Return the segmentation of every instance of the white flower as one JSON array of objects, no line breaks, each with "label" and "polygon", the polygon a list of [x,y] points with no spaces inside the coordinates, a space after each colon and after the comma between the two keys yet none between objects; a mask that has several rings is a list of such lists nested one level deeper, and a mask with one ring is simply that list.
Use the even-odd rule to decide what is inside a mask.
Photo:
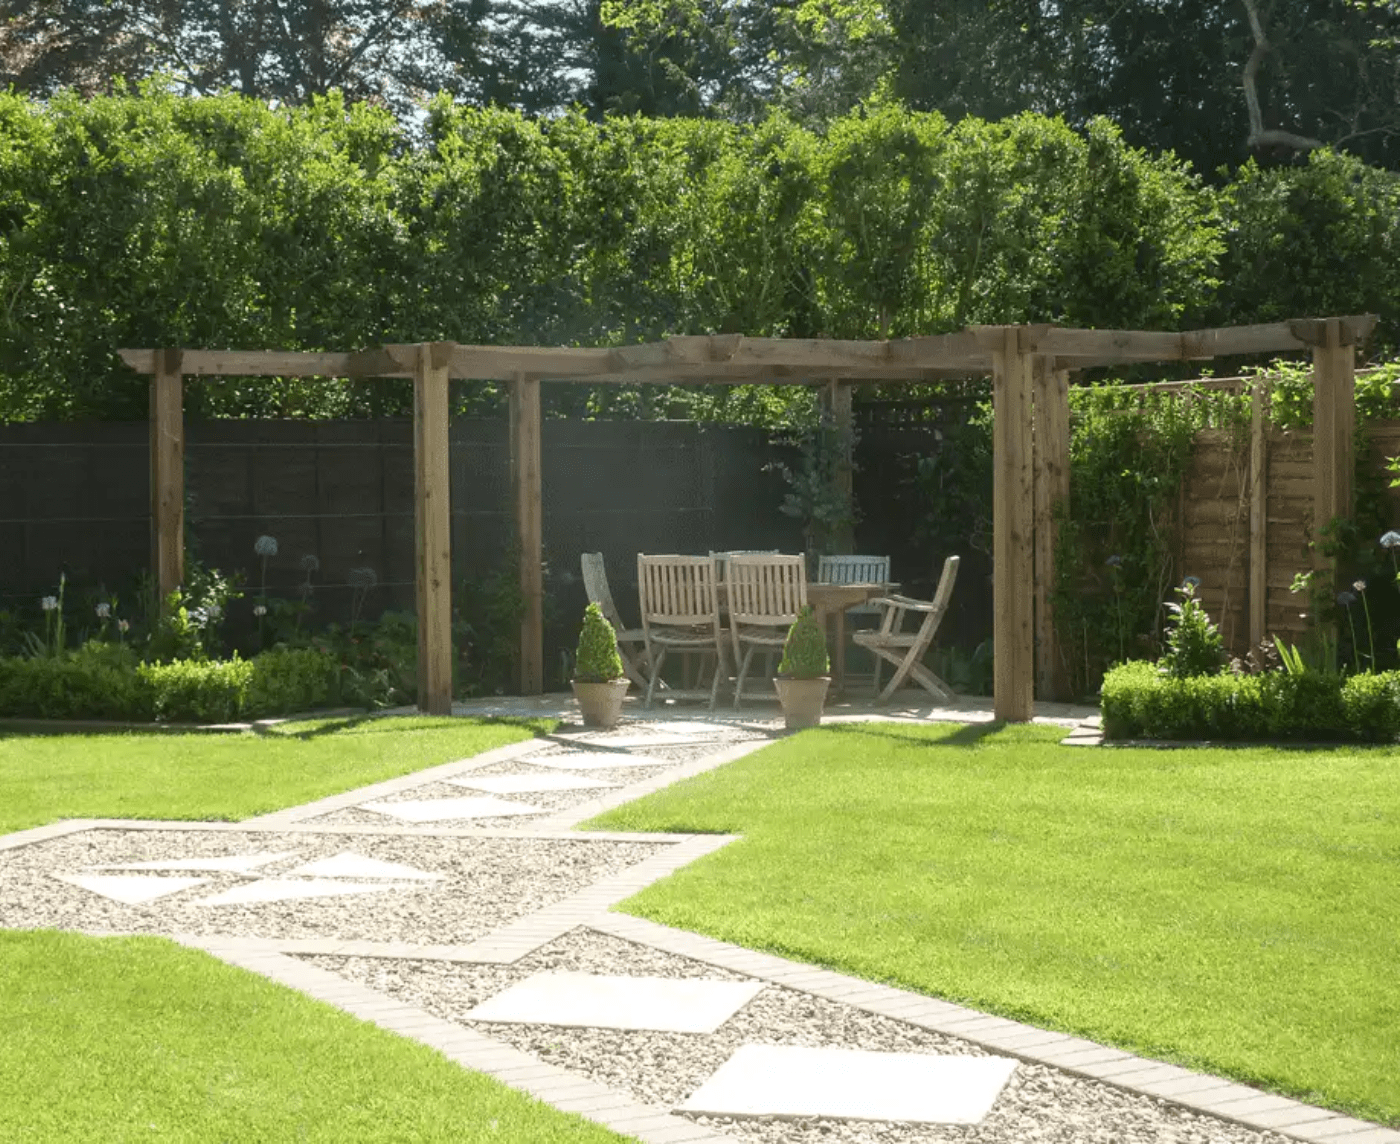
[{"label": "white flower", "polygon": [[260,617],[265,615],[267,612],[267,608],[263,605],[259,604],[254,606],[253,611],[254,616]]},{"label": "white flower", "polygon": [[219,605],[210,603],[205,610],[205,615],[210,622],[217,619],[222,615],[222,610]]},{"label": "white flower", "polygon": [[41,599],[41,608],[46,612],[57,609],[58,605],[58,599],[54,596],[46,596]]},{"label": "white flower", "polygon": [[1391,549],[1400,548],[1400,532],[1393,530],[1389,530],[1379,540],[1380,545],[1387,549]]},{"label": "white flower", "polygon": [[278,543],[275,537],[268,535],[261,535],[255,541],[254,548],[255,554],[261,557],[275,557],[278,553]]},{"label": "white flower", "polygon": [[303,570],[309,573],[319,571],[320,567],[320,562],[318,557],[313,554],[306,554],[301,558],[300,565]]},{"label": "white flower", "polygon": [[110,617],[111,611],[111,605],[107,602],[100,602],[95,606],[96,615],[102,619],[106,619]]},{"label": "white flower", "polygon": [[123,618],[118,620],[117,625],[119,630],[124,633],[129,630],[129,621]]},{"label": "white flower", "polygon": [[374,587],[377,583],[377,574],[373,568],[365,566],[350,569],[347,574],[347,582],[351,587],[362,590],[367,590]]}]

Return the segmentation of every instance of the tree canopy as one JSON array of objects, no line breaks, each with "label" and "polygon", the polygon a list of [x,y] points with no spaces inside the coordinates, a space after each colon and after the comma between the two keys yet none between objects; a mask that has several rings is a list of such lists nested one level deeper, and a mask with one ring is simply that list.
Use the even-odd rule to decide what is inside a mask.
[{"label": "tree canopy", "polygon": [[609,113],[711,117],[757,123],[777,109],[811,125],[839,118],[875,95],[895,95],[913,109],[992,120],[1027,112],[1058,116],[1081,131],[1099,116],[1112,119],[1132,146],[1175,153],[1209,178],[1249,160],[1296,163],[1324,144],[1392,169],[1400,164],[1400,12],[1393,0],[1233,0],[1224,4],[1195,0],[790,0],[435,0],[427,5],[371,0],[8,0],[0,26],[0,85],[41,97],[67,86],[90,95],[158,74],[176,92],[207,95],[225,91],[297,105],[339,89],[351,100],[377,100],[404,117],[440,91],[464,102],[556,115],[575,105],[595,120]]}]

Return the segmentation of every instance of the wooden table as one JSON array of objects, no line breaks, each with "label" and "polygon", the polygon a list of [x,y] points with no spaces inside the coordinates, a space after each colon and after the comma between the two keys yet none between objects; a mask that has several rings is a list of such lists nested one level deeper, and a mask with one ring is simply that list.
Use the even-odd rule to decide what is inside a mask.
[{"label": "wooden table", "polygon": [[[844,584],[808,581],[806,586],[807,600],[825,630],[831,617],[835,619],[835,646],[832,658],[833,691],[837,695],[843,694],[845,687],[845,610],[898,590],[898,582]],[[716,594],[722,615],[728,616],[727,585],[721,580],[716,586]]]},{"label": "wooden table", "polygon": [[845,618],[846,610],[895,591],[900,586],[896,583],[864,583],[844,584],[808,582],[807,587],[808,602],[825,627],[829,618],[834,616],[836,630],[834,652],[832,657],[834,690],[837,695],[843,694],[845,686]]}]

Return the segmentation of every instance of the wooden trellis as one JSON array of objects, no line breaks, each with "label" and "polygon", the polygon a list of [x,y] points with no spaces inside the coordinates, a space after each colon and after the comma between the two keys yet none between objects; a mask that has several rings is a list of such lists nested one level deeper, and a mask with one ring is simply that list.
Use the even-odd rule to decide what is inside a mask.
[{"label": "wooden trellis", "polygon": [[849,428],[852,384],[913,382],[992,374],[994,408],[994,587],[995,717],[1008,721],[1030,720],[1034,696],[1064,699],[1048,597],[1054,580],[1054,507],[1068,493],[1068,372],[1088,367],[1312,350],[1316,381],[1315,430],[1316,519],[1326,520],[1349,511],[1355,347],[1374,327],[1374,316],[1296,321],[1179,333],[1073,329],[1050,326],[981,326],[948,335],[881,341],[753,339],[736,335],[690,336],[614,349],[470,346],[447,342],[397,345],[344,353],[121,349],[122,360],[151,379],[152,565],[163,596],[183,581],[183,451],[182,378],[186,376],[413,378],[419,708],[431,714],[451,711],[451,639],[448,383],[453,378],[501,380],[509,384],[512,487],[525,613],[521,631],[521,694],[538,694],[543,688],[543,623],[540,381],[594,384],[824,384],[838,428]]}]

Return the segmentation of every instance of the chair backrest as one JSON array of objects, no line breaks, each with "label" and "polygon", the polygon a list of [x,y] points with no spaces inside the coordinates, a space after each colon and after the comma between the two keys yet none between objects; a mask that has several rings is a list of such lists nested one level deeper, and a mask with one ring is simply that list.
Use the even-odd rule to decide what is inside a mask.
[{"label": "chair backrest", "polygon": [[946,557],[939,582],[932,602],[936,611],[941,614],[947,608],[957,576],[960,560],[957,555]]},{"label": "chair backrest", "polygon": [[626,627],[621,620],[610,591],[606,574],[603,553],[581,553],[582,574],[587,595],[590,603],[596,603],[604,616],[615,629],[619,631]]},{"label": "chair backrest", "polygon": [[778,549],[770,550],[746,550],[710,551],[709,555],[715,562],[718,579],[722,581],[726,579],[728,563],[731,557],[745,555],[761,555],[768,556],[780,554]]},{"label": "chair backrest", "polygon": [[790,626],[807,602],[805,558],[800,555],[772,555],[743,554],[732,556],[728,562],[728,574],[725,580],[730,620],[736,627],[749,625]]},{"label": "chair backrest", "polygon": [[681,627],[718,626],[719,614],[715,564],[710,557],[674,555],[646,555],[638,554],[638,581],[644,629],[653,626]]},{"label": "chair backrest", "polygon": [[[888,584],[890,580],[890,557],[869,555],[821,555],[819,559],[817,582],[840,584],[871,583]],[[866,603],[846,609],[848,615],[878,614],[882,611],[878,605]]]}]

